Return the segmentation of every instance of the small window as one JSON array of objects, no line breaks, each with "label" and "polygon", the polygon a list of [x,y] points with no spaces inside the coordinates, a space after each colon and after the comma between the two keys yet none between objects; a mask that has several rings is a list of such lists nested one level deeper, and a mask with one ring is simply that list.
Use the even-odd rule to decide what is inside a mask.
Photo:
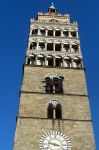
[{"label": "small window", "polygon": [[33,31],[32,29],[32,35],[37,35],[38,33],[38,29],[34,29]]},{"label": "small window", "polygon": [[51,100],[49,103],[48,108],[48,112],[47,113],[49,114],[47,115],[49,119],[62,119],[62,108],[61,103],[56,100]]},{"label": "small window", "polygon": [[76,31],[71,31],[72,38],[73,37],[77,37]]},{"label": "small window", "polygon": [[81,59],[75,59],[74,61],[73,59],[73,64],[74,68],[82,68],[82,64]]},{"label": "small window", "polygon": [[35,63],[35,57],[29,57],[27,63],[29,65],[34,65]]},{"label": "small window", "polygon": [[66,52],[68,52],[70,48],[69,44],[67,42],[65,45],[64,43],[64,48]]},{"label": "small window", "polygon": [[61,44],[56,44],[55,47],[55,51],[61,51]]},{"label": "small window", "polygon": [[61,36],[61,31],[57,30],[55,32],[55,36]]},{"label": "small window", "polygon": [[47,46],[47,50],[49,51],[53,51],[53,43],[48,43]]},{"label": "small window", "polygon": [[45,30],[43,29],[40,30],[41,35],[45,35]]},{"label": "small window", "polygon": [[48,64],[48,66],[53,66],[53,58],[47,58]]},{"label": "small window", "polygon": [[56,61],[56,66],[59,67],[61,67],[62,63],[62,59],[60,58],[56,58],[55,63]]},{"label": "small window", "polygon": [[40,42],[39,45],[40,49],[44,50],[43,49],[45,48],[45,44],[42,42]]},{"label": "small window", "polygon": [[30,49],[35,49],[37,45],[37,43],[36,42],[32,42],[30,45]]},{"label": "small window", "polygon": [[78,50],[78,45],[77,44],[73,44],[72,47],[76,53]]},{"label": "small window", "polygon": [[48,30],[48,36],[53,36],[53,30]]},{"label": "small window", "polygon": [[69,36],[69,32],[67,31],[63,31],[63,35],[64,37],[68,37]]},{"label": "small window", "polygon": [[53,105],[51,104],[49,104],[48,109],[48,117],[49,119],[53,119],[54,118],[53,113]]},{"label": "small window", "polygon": [[61,93],[63,93],[63,79],[65,78],[61,77],[63,76],[59,77],[56,76],[52,78],[50,77],[46,77],[45,79],[46,87],[45,85],[46,89],[46,93],[58,93],[56,94]]}]

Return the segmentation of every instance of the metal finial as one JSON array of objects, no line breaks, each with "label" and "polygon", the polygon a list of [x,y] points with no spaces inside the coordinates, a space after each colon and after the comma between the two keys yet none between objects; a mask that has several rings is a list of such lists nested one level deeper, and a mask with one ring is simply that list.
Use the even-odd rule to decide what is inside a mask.
[{"label": "metal finial", "polygon": [[54,5],[53,1],[52,3],[51,3],[53,7]]}]

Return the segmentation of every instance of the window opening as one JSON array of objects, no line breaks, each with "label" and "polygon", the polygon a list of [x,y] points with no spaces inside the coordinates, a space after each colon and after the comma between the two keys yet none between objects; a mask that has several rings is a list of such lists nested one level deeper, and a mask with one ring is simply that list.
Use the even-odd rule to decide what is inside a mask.
[{"label": "window opening", "polygon": [[38,29],[34,29],[33,31],[32,29],[32,35],[37,35],[38,33]]},{"label": "window opening", "polygon": [[55,51],[61,51],[61,44],[56,44],[55,47]]},{"label": "window opening", "polygon": [[77,44],[73,44],[72,47],[76,53],[78,50],[78,45]]},{"label": "window opening", "polygon": [[72,37],[76,37],[77,36],[76,31],[71,31],[71,33]]},{"label": "window opening", "polygon": [[55,36],[61,36],[61,31],[57,30],[55,32]]},{"label": "window opening", "polygon": [[42,42],[41,43],[40,41],[39,46],[42,50],[45,48],[45,44]]},{"label": "window opening", "polygon": [[48,109],[48,117],[49,119],[53,119],[54,118],[53,113],[53,104],[49,104]]},{"label": "window opening", "polygon": [[53,30],[48,30],[48,36],[53,36]]},{"label": "window opening", "polygon": [[37,45],[37,43],[36,42],[32,42],[30,45],[30,49],[35,49]]},{"label": "window opening", "polygon": [[48,66],[53,66],[53,58],[49,58],[47,59],[48,61]]},{"label": "window opening", "polygon": [[56,115],[56,119],[62,119],[62,115],[61,104],[57,104],[55,110]]},{"label": "window opening", "polygon": [[53,51],[53,43],[48,43],[47,46],[47,50],[49,51]]},{"label": "window opening", "polygon": [[62,108],[61,103],[60,103],[56,100],[51,100],[48,106],[48,112],[47,112],[49,120],[50,119],[62,119]]},{"label": "window opening", "polygon": [[45,30],[43,29],[40,30],[41,35],[45,35]]},{"label": "window opening", "polygon": [[61,66],[62,60],[61,58],[56,58],[56,66],[60,67]]},{"label": "window opening", "polygon": [[66,51],[67,52],[68,52],[70,48],[69,44],[64,44],[64,48]]},{"label": "window opening", "polygon": [[65,78],[61,77],[58,77],[60,78],[56,77],[50,78],[51,77],[47,77],[45,78],[46,88],[46,93],[63,93],[63,79]]},{"label": "window opening", "polygon": [[35,57],[30,57],[32,58],[28,58],[28,60],[27,64],[30,65],[34,65],[35,61]]},{"label": "window opening", "polygon": [[63,35],[66,37],[70,36],[69,35],[69,32],[67,31],[63,31]]}]

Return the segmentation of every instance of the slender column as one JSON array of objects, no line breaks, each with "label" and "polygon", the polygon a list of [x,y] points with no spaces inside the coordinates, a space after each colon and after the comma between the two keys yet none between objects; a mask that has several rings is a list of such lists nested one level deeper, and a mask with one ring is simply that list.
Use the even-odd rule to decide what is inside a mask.
[{"label": "slender column", "polygon": [[70,52],[74,52],[72,50],[72,44],[70,42],[69,46],[70,44]]},{"label": "slender column", "polygon": [[61,43],[61,51],[64,51],[63,46],[65,44]]},{"label": "slender column", "polygon": [[36,54],[35,59],[35,65],[37,65],[37,60],[38,58]]},{"label": "slender column", "polygon": [[62,59],[63,65],[61,66],[65,67],[65,61],[63,57]]},{"label": "slender column", "polygon": [[76,31],[77,38],[79,38],[78,31]]},{"label": "slender column", "polygon": [[37,50],[39,50],[39,42],[37,42]]},{"label": "slender column", "polygon": [[55,112],[55,108],[53,108],[53,118],[54,120],[56,116],[54,115],[56,115]]},{"label": "slender column", "polygon": [[38,28],[38,35],[40,35],[40,28]]},{"label": "slender column", "polygon": [[45,64],[43,65],[47,66],[47,57],[45,55]]},{"label": "slender column", "polygon": [[30,42],[28,42],[28,49],[30,49]]},{"label": "slender column", "polygon": [[48,36],[48,30],[46,28],[46,31],[45,35]]},{"label": "slender column", "polygon": [[82,58],[81,60],[81,68],[83,68],[84,67]]},{"label": "slender column", "polygon": [[73,69],[73,57],[71,60],[71,66]]},{"label": "slender column", "polygon": [[56,66],[56,58],[54,56],[53,61],[53,65]]},{"label": "slender column", "polygon": [[55,28],[53,31],[53,36],[55,36]]},{"label": "slender column", "polygon": [[32,35],[32,29],[30,29],[30,35]]},{"label": "slender column", "polygon": [[47,51],[47,42],[45,42],[45,51]]},{"label": "slender column", "polygon": [[61,37],[63,37],[63,30],[61,30]]},{"label": "slender column", "polygon": [[55,43],[53,43],[53,51],[55,51]]},{"label": "slender column", "polygon": [[26,59],[25,64],[28,64],[28,56],[26,56]]},{"label": "slender column", "polygon": [[69,37],[72,37],[71,34],[70,30],[69,32],[68,30],[69,33]]},{"label": "slender column", "polygon": [[80,52],[80,44],[78,44],[78,52]]}]

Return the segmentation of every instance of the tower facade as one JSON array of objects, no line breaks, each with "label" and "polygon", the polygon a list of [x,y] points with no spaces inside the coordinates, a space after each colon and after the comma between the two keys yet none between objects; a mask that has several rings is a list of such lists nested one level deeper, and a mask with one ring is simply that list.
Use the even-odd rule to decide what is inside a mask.
[{"label": "tower facade", "polygon": [[23,72],[23,81],[20,96],[19,112],[18,114],[16,128],[14,143],[14,150],[95,150],[94,136],[93,132],[91,116],[90,114],[89,99],[87,92],[84,70],[83,64],[83,60],[81,52],[79,36],[78,35],[78,27],[77,22],[70,22],[70,18],[68,14],[61,15],[54,6],[53,3],[46,13],[38,13],[37,18],[30,21],[30,31],[28,39],[28,46],[26,54],[26,61],[24,65]]}]

